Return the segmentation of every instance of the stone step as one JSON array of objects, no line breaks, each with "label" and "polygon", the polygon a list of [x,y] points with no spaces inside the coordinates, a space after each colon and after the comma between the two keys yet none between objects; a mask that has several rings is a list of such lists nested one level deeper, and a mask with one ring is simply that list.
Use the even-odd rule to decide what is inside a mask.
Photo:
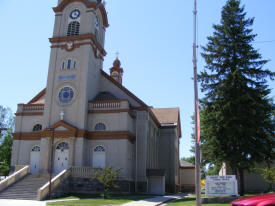
[{"label": "stone step", "polygon": [[31,200],[35,200],[37,197],[37,190],[49,181],[49,176],[43,176],[28,174],[30,175],[28,175],[17,182],[13,184],[0,193],[0,199],[14,199]]}]

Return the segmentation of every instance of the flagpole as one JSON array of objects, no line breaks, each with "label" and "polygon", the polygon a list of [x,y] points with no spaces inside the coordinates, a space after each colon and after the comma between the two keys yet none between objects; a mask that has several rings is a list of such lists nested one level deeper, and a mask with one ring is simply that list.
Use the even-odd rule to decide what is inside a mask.
[{"label": "flagpole", "polygon": [[194,31],[193,56],[193,60],[194,80],[194,95],[195,117],[195,179],[196,199],[196,206],[200,206],[201,204],[201,183],[200,164],[200,149],[198,131],[198,119],[199,121],[198,114],[198,95],[197,76],[197,0],[194,0],[194,9],[193,13],[194,17]]}]

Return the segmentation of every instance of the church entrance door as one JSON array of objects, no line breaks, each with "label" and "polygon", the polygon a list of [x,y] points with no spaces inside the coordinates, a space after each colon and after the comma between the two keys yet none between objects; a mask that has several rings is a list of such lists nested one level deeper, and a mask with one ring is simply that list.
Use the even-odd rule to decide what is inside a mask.
[{"label": "church entrance door", "polygon": [[40,147],[38,146],[34,146],[32,149],[31,153],[30,154],[30,172],[35,174],[36,173],[40,172],[39,171],[39,167],[40,151]]},{"label": "church entrance door", "polygon": [[64,170],[68,168],[68,164],[69,150],[69,144],[65,142],[61,142],[63,143],[58,144],[55,151],[54,168],[53,172],[56,174],[57,174]]}]

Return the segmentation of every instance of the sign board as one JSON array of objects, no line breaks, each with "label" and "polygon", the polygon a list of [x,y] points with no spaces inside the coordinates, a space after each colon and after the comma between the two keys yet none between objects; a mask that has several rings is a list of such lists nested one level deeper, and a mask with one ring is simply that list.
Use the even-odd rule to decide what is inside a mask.
[{"label": "sign board", "polygon": [[65,76],[61,75],[62,76],[58,76],[59,81],[70,80],[76,80],[76,75],[69,75]]},{"label": "sign board", "polygon": [[206,177],[205,186],[205,194],[207,198],[209,195],[213,195],[217,196],[222,195],[238,196],[238,187],[237,180],[235,175],[230,175],[226,176],[208,176]]}]

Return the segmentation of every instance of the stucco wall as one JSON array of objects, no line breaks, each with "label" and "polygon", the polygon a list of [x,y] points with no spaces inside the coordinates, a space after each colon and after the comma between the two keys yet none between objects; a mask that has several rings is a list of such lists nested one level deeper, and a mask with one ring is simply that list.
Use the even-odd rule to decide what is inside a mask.
[{"label": "stucco wall", "polygon": [[43,116],[16,116],[15,121],[15,132],[31,132],[33,131],[33,127],[37,124],[39,124],[43,125]]},{"label": "stucco wall", "polygon": [[40,140],[29,141],[25,140],[14,140],[14,143],[12,155],[12,162],[11,164],[12,166],[17,165],[29,165],[30,163],[30,153],[33,147],[37,145],[40,146]]},{"label": "stucco wall", "polygon": [[87,159],[86,157],[87,164],[91,167],[93,167],[92,161],[93,159],[93,150],[96,146],[101,145],[105,148],[106,152],[106,160],[105,164],[107,168],[109,166],[111,165],[115,168],[121,168],[121,177],[129,179],[133,179],[132,175],[132,170],[129,158],[133,158],[129,155],[132,153],[132,147],[131,143],[127,140],[88,140],[86,149],[87,153]]},{"label": "stucco wall", "polygon": [[123,112],[119,113],[114,113],[94,114],[89,114],[88,119],[88,125],[87,127],[89,131],[95,131],[95,125],[98,123],[104,123],[106,127],[106,131],[129,131],[132,133],[134,133],[133,122],[133,120],[127,112]]},{"label": "stucco wall", "polygon": [[181,168],[180,171],[180,185],[185,186],[195,186],[195,168],[185,169],[187,168]]}]

